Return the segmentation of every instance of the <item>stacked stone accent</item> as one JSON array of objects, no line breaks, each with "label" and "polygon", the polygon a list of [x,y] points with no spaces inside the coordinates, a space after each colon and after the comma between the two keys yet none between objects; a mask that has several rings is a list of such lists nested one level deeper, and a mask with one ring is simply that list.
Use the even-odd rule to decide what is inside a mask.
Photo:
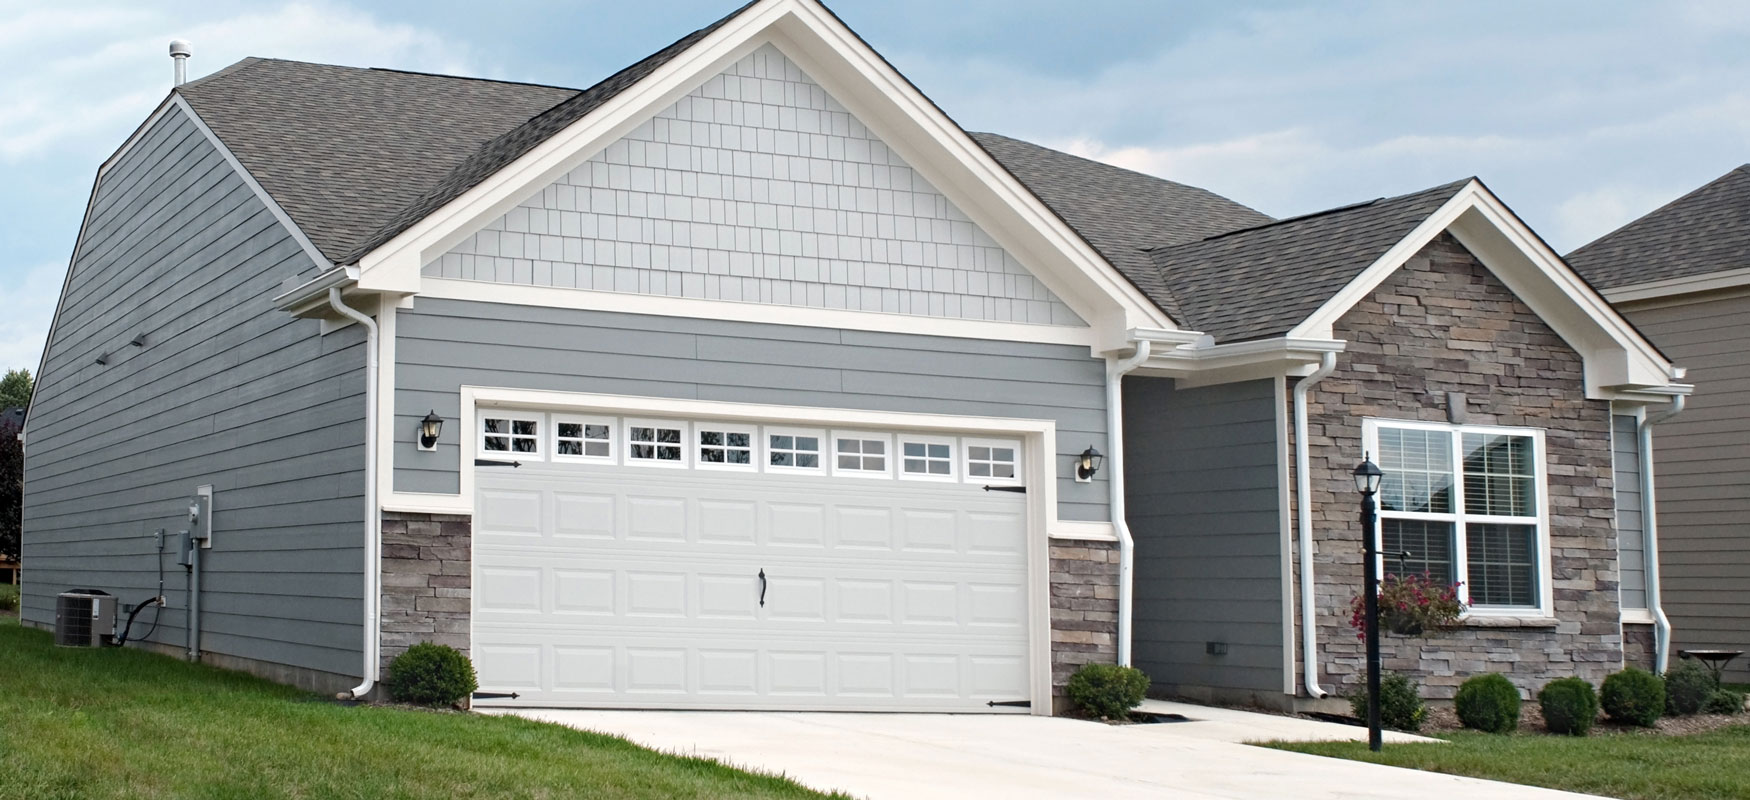
[{"label": "stacked stone accent", "polygon": [[1608,401],[1586,400],[1580,356],[1450,235],[1441,235],[1335,324],[1335,337],[1349,342],[1335,372],[1313,389],[1308,407],[1316,581],[1322,685],[1337,694],[1349,694],[1365,681],[1364,651],[1349,623],[1350,600],[1360,592],[1363,574],[1357,498],[1350,473],[1362,456],[1362,420],[1367,417],[1447,422],[1447,392],[1466,394],[1466,423],[1538,428],[1545,431],[1555,620],[1479,620],[1457,630],[1420,637],[1383,637],[1384,667],[1419,679],[1428,698],[1450,699],[1463,679],[1484,672],[1503,672],[1529,694],[1551,679],[1575,675],[1597,682],[1623,662]]},{"label": "stacked stone accent", "polygon": [[1623,666],[1652,671],[1656,665],[1656,639],[1653,626],[1648,624],[1623,624],[1624,646],[1624,659]]},{"label": "stacked stone accent", "polygon": [[471,517],[463,515],[385,513],[382,524],[382,663],[385,668],[389,661],[412,645],[426,641],[452,646],[466,654],[469,650],[471,599]]},{"label": "stacked stone accent", "polygon": [[1054,542],[1050,549],[1051,644],[1054,694],[1061,695],[1069,676],[1085,663],[1117,663],[1117,641],[1119,552],[1116,543],[1092,541]]}]

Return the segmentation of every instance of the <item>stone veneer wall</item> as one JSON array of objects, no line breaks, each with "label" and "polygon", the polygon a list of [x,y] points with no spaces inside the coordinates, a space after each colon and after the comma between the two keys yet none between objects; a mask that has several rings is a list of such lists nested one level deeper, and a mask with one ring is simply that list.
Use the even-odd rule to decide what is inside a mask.
[{"label": "stone veneer wall", "polygon": [[1652,671],[1655,667],[1656,639],[1653,626],[1649,624],[1623,624],[1624,656],[1623,666]]},{"label": "stone veneer wall", "polygon": [[1117,631],[1119,551],[1115,542],[1083,541],[1054,541],[1050,548],[1051,651],[1054,695],[1061,695],[1069,676],[1085,663],[1117,663]]},{"label": "stone veneer wall", "polygon": [[381,654],[383,666],[413,644],[426,641],[452,646],[466,654],[470,647],[471,579],[471,517],[464,515],[409,514],[386,512],[383,519]]},{"label": "stone veneer wall", "polygon": [[1360,459],[1363,417],[1447,422],[1446,392],[1465,392],[1467,423],[1539,428],[1545,430],[1555,620],[1492,620],[1425,637],[1384,637],[1384,667],[1419,679],[1428,698],[1450,699],[1463,679],[1484,672],[1503,672],[1529,693],[1551,678],[1577,675],[1596,683],[1623,662],[1618,601],[1618,576],[1608,402],[1585,399],[1581,358],[1450,235],[1441,235],[1335,324],[1335,337],[1349,342],[1334,373],[1314,388],[1309,399],[1309,428],[1321,684],[1335,694],[1349,694],[1365,679],[1364,650],[1348,623],[1348,609],[1362,582],[1361,542],[1355,519],[1359,507],[1350,472]]}]

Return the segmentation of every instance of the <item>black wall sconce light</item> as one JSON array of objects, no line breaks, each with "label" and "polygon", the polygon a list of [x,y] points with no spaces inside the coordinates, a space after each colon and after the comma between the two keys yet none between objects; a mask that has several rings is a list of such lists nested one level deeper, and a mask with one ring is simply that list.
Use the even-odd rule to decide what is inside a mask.
[{"label": "black wall sconce light", "polygon": [[433,451],[440,436],[443,423],[443,419],[432,410],[420,421],[419,430],[419,449],[423,451]]},{"label": "black wall sconce light", "polygon": [[1076,482],[1089,482],[1097,473],[1103,462],[1104,456],[1091,445],[1080,454],[1076,466]]}]

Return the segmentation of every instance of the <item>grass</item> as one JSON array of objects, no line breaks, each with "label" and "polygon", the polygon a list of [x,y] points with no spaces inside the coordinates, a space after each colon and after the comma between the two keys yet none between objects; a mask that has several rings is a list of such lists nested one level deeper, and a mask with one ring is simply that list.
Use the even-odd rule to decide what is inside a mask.
[{"label": "grass", "polygon": [[1546,735],[1495,735],[1471,732],[1456,732],[1439,735],[1449,743],[1387,744],[1381,753],[1371,753],[1364,742],[1270,743],[1269,747],[1300,752],[1633,800],[1675,800],[1679,798],[1750,798],[1750,725],[1689,736],[1668,736],[1617,733],[1577,737]]},{"label": "grass", "polygon": [[612,737],[517,718],[378,707],[349,707],[248,676],[131,649],[74,650],[53,648],[49,635],[0,616],[0,798],[435,798],[645,798],[700,797],[817,798],[823,796],[782,778],[742,772],[708,760],[659,754]]},{"label": "grass", "polygon": [[20,597],[20,587],[15,584],[0,584],[0,613],[16,612],[19,607]]}]

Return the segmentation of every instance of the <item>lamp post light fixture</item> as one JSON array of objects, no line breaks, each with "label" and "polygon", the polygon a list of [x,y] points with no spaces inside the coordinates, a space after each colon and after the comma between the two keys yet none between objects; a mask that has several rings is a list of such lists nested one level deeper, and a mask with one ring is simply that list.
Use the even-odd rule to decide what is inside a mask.
[{"label": "lamp post light fixture", "polygon": [[1098,471],[1103,461],[1104,456],[1091,445],[1078,456],[1076,467],[1076,481],[1081,482],[1089,482]]},{"label": "lamp post light fixture", "polygon": [[1379,635],[1379,597],[1378,554],[1376,537],[1377,515],[1375,496],[1379,490],[1384,472],[1364,454],[1364,460],[1353,472],[1356,486],[1362,497],[1360,521],[1362,526],[1364,565],[1364,606],[1365,622],[1364,631],[1367,665],[1367,720],[1370,750],[1376,752],[1382,750],[1382,735],[1380,705],[1381,660]]},{"label": "lamp post light fixture", "polygon": [[423,451],[433,451],[440,436],[443,423],[443,419],[432,410],[421,421],[419,427],[419,449]]}]

